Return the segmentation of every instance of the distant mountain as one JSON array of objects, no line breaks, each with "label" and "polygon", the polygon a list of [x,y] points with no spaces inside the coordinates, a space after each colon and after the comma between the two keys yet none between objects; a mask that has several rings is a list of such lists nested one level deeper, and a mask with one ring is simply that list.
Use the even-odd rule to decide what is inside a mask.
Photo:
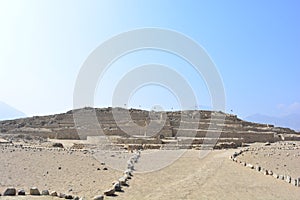
[{"label": "distant mountain", "polygon": [[26,115],[22,112],[5,103],[1,101],[0,102],[0,120],[14,119],[24,117],[26,117]]},{"label": "distant mountain", "polygon": [[285,127],[293,129],[297,131],[300,131],[300,114],[292,114],[281,117],[276,117],[259,114],[255,114],[250,116],[249,116],[244,119],[245,120],[253,122],[261,123],[272,124],[276,126]]}]

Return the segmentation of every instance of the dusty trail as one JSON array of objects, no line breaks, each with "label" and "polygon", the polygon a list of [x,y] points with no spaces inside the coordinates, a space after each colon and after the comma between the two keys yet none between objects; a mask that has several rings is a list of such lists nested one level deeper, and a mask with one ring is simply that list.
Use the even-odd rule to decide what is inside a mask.
[{"label": "dusty trail", "polygon": [[[120,194],[121,199],[225,199],[260,199],[264,200],[269,199],[300,199],[300,189],[292,186],[282,181],[276,180],[272,177],[268,177],[254,171],[241,166],[227,159],[235,150],[212,151],[208,156],[203,159],[198,158],[199,151],[187,151],[179,160],[168,167],[156,172],[144,174],[136,174],[130,184],[130,187],[126,190],[126,194]],[[141,156],[141,163],[143,161]]]}]

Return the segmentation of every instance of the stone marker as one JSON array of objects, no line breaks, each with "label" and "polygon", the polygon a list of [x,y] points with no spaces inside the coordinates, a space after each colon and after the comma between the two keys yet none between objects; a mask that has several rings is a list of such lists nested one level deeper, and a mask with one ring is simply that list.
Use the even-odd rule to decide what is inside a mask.
[{"label": "stone marker", "polygon": [[297,179],[291,179],[291,183],[293,186],[297,186]]},{"label": "stone marker", "polygon": [[96,196],[92,199],[95,200],[103,200],[104,198],[104,196],[103,195],[100,195]]},{"label": "stone marker", "polygon": [[104,190],[104,195],[109,196],[113,196],[115,193],[115,188],[113,187],[109,189],[105,191]]},{"label": "stone marker", "polygon": [[272,177],[273,173],[271,170],[270,170],[268,170],[268,175],[271,175]]},{"label": "stone marker", "polygon": [[67,195],[66,194],[65,199],[73,199],[73,196],[71,195]]},{"label": "stone marker", "polygon": [[261,167],[257,165],[255,167],[256,171],[259,171],[257,172],[261,171]]},{"label": "stone marker", "polygon": [[118,192],[122,191],[122,189],[120,183],[118,181],[113,183],[113,186],[116,192],[117,190]]},{"label": "stone marker", "polygon": [[8,187],[10,188],[7,188],[3,194],[3,196],[15,196],[16,194],[16,189],[12,187]]},{"label": "stone marker", "polygon": [[291,183],[291,177],[290,176],[286,176],[286,179],[285,179],[287,183]]},{"label": "stone marker", "polygon": [[275,173],[273,173],[273,177],[277,179],[280,178],[278,177],[280,176]]},{"label": "stone marker", "polygon": [[42,195],[49,195],[49,191],[47,190],[43,190],[42,193]]},{"label": "stone marker", "polygon": [[57,196],[57,192],[56,191],[52,191],[50,194],[50,196]]},{"label": "stone marker", "polygon": [[121,185],[122,186],[126,186],[127,185],[126,181],[127,181],[124,177],[120,177],[122,178],[118,178],[120,179],[118,180]]},{"label": "stone marker", "polygon": [[279,179],[282,180],[284,180],[284,175],[279,175]]},{"label": "stone marker", "polygon": [[124,172],[124,174],[129,175],[127,176],[132,176],[132,170],[128,169],[127,168]]},{"label": "stone marker", "polygon": [[31,188],[30,189],[30,195],[40,195],[40,191],[37,189],[39,188],[33,187]]},{"label": "stone marker", "polygon": [[24,196],[25,194],[25,190],[24,189],[20,189],[19,191],[18,189],[18,195],[20,196]]},{"label": "stone marker", "polygon": [[58,196],[60,198],[65,198],[66,196],[67,195],[63,193],[59,193]]},{"label": "stone marker", "polygon": [[247,164],[246,167],[252,169],[255,167],[251,164]]}]

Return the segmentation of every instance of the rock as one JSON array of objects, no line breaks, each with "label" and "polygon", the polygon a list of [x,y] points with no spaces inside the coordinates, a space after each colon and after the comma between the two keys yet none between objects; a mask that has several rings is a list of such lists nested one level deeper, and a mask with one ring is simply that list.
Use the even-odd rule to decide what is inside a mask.
[{"label": "rock", "polygon": [[270,142],[268,142],[263,145],[265,146],[270,146],[271,145]]},{"label": "rock", "polygon": [[104,200],[104,196],[103,195],[99,195],[97,196],[96,196],[92,199],[95,200]]},{"label": "rock", "polygon": [[268,170],[268,175],[271,175],[272,177],[273,173],[271,170],[270,170]]},{"label": "rock", "polygon": [[297,179],[291,179],[291,183],[293,186],[297,186]]},{"label": "rock", "polygon": [[50,194],[50,196],[57,196],[57,192],[56,191],[52,191]]},{"label": "rock", "polygon": [[277,179],[279,178],[279,175],[275,174],[276,173],[273,173],[273,177]]},{"label": "rock", "polygon": [[122,177],[118,180],[121,186],[126,186],[127,185],[126,181],[128,181],[123,177]]},{"label": "rock", "polygon": [[113,186],[116,192],[117,191],[119,192],[122,191],[121,184],[119,182],[115,182],[114,181]]},{"label": "rock", "polygon": [[291,177],[290,176],[286,176],[285,180],[287,183],[291,183]]},{"label": "rock", "polygon": [[80,199],[77,195],[76,197],[75,195],[74,200],[79,200]]},{"label": "rock", "polygon": [[67,195],[66,194],[65,199],[73,199],[73,196],[71,195]]},{"label": "rock", "polygon": [[126,180],[131,179],[131,176],[130,176],[126,174],[124,174],[124,177]]},{"label": "rock", "polygon": [[16,194],[16,189],[12,187],[8,187],[10,188],[7,188],[3,194],[3,196],[15,196]]},{"label": "rock", "polygon": [[269,175],[268,172],[268,170],[263,170],[263,174],[265,175]]},{"label": "rock", "polygon": [[128,164],[127,169],[134,170],[134,165],[132,164]]},{"label": "rock", "polygon": [[106,167],[104,167],[103,170],[105,170],[105,171],[109,169]]},{"label": "rock", "polygon": [[254,166],[251,164],[247,164],[246,167],[252,169],[254,169]]},{"label": "rock", "polygon": [[65,198],[66,196],[67,195],[63,193],[59,193],[58,196],[60,198]]},{"label": "rock", "polygon": [[283,175],[279,175],[279,179],[282,180],[284,180],[284,176]]},{"label": "rock", "polygon": [[49,191],[47,190],[43,190],[42,193],[42,195],[49,195]]},{"label": "rock", "polygon": [[129,176],[134,176],[132,174],[132,170],[128,169],[124,171],[124,175],[125,174]]},{"label": "rock", "polygon": [[52,147],[64,148],[63,144],[61,143],[56,143],[52,144]]},{"label": "rock", "polygon": [[24,196],[25,194],[25,190],[24,189],[20,189],[19,191],[18,189],[18,195],[20,196]]},{"label": "rock", "polygon": [[30,195],[40,195],[40,191],[37,189],[39,188],[33,187],[31,188],[30,189]]},{"label": "rock", "polygon": [[113,187],[109,189],[105,191],[104,190],[104,195],[109,196],[113,196],[115,193],[115,188]]},{"label": "rock", "polygon": [[256,171],[259,171],[257,172],[261,171],[261,167],[257,165],[255,167]]}]

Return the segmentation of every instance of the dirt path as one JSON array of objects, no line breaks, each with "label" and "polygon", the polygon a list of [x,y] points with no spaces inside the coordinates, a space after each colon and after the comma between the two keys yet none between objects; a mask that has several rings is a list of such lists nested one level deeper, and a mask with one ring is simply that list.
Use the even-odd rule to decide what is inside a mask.
[{"label": "dirt path", "polygon": [[[292,186],[282,181],[275,180],[273,177],[267,177],[253,170],[243,167],[236,163],[229,160],[228,158],[235,150],[223,150],[213,152],[203,159],[198,158],[199,151],[189,151],[182,156],[178,161],[160,171],[144,174],[136,174],[130,183],[130,187],[126,189],[126,193],[118,195],[123,199],[210,199],[260,199],[264,200],[285,199],[299,199],[300,195],[300,189]],[[141,156],[141,163],[143,161]]]}]

